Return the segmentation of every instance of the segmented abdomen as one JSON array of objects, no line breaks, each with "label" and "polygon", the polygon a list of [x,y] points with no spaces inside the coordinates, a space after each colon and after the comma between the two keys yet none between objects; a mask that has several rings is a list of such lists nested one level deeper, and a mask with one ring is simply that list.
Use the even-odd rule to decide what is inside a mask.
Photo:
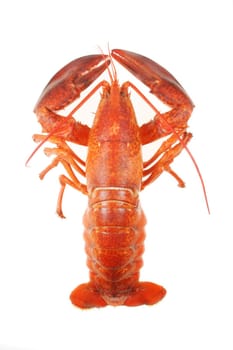
[{"label": "segmented abdomen", "polygon": [[145,216],[139,204],[137,191],[125,188],[103,187],[94,189],[89,197],[89,205],[84,216],[84,225],[85,227],[84,236],[86,244],[86,252],[88,256],[87,263],[90,270],[90,280],[101,295],[105,298],[112,298],[126,295],[138,285],[139,271],[142,265],[142,254],[144,250],[144,241],[145,235],[144,228],[146,221]]}]

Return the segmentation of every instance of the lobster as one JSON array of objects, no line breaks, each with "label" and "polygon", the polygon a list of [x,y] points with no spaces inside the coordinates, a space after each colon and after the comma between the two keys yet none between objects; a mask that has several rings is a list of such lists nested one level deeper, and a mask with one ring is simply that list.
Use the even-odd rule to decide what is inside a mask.
[{"label": "lobster", "polygon": [[[165,296],[166,290],[158,284],[139,281],[139,271],[143,264],[142,257],[144,246],[146,218],[139,202],[139,192],[154,181],[165,171],[172,175],[178,182],[179,186],[184,187],[184,181],[171,169],[171,164],[186,146],[193,135],[187,131],[187,123],[194,108],[194,104],[178,81],[164,68],[147,57],[126,50],[114,49],[108,55],[100,54],[85,56],[72,61],[55,74],[43,91],[34,109],[43,132],[34,136],[34,141],[39,143],[37,149],[47,141],[56,146],[44,149],[46,156],[53,155],[53,160],[40,174],[41,180],[53,168],[61,163],[67,174],[59,177],[61,187],[58,198],[56,211],[60,217],[64,217],[62,209],[62,201],[65,188],[68,185],[88,196],[88,206],[83,217],[85,246],[87,257],[87,265],[90,271],[90,281],[78,286],[70,295],[71,303],[80,308],[103,307],[107,305],[116,305],[135,306],[144,304],[151,305],[157,303]],[[113,58],[150,89],[151,93],[169,107],[168,111],[161,113],[155,107],[130,80],[119,85]],[[76,121],[74,114],[93,95],[100,89],[102,90],[99,104],[91,127]],[[130,96],[130,89],[134,90],[153,110],[154,116],[150,121],[140,126],[138,125],[133,105]],[[66,117],[58,112],[71,104],[107,69],[110,82],[102,79]],[[144,162],[142,155],[142,146],[159,139],[166,137],[150,159]],[[85,161],[72,150],[67,142],[87,146],[87,156]],[[86,183],[79,181],[80,176],[86,178]]]}]

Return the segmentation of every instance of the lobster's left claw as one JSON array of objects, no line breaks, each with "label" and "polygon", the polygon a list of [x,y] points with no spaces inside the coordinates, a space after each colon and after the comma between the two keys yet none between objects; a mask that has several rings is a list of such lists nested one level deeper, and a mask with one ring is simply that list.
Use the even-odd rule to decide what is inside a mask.
[{"label": "lobster's left claw", "polygon": [[83,145],[87,145],[90,127],[75,121],[71,113],[69,118],[56,113],[58,111],[64,108],[80,97],[81,92],[93,83],[107,68],[110,63],[110,59],[108,55],[98,54],[100,55],[91,55],[82,57],[74,60],[65,66],[53,76],[43,91],[34,109],[37,116],[38,120],[42,127],[44,133],[51,133],[51,135],[59,137],[68,141]]},{"label": "lobster's left claw", "polygon": [[106,55],[89,55],[74,60],[65,66],[59,71],[55,74],[44,89],[34,109],[34,113],[41,114],[41,110],[44,108],[54,111],[60,110],[65,107],[79,97],[80,97],[80,93],[84,90],[101,75],[110,63],[110,58]]}]

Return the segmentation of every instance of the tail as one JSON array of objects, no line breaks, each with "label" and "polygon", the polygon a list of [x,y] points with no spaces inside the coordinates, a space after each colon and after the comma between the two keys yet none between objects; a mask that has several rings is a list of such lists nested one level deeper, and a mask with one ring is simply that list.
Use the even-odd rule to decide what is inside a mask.
[{"label": "tail", "polygon": [[[70,297],[73,304],[81,308],[102,307],[108,305],[119,306],[117,305],[135,306],[144,304],[151,305],[156,303],[162,299],[166,293],[164,288],[156,284],[149,282],[139,282],[139,271],[143,264],[142,257],[144,250],[144,244],[145,234],[144,227],[146,223],[146,219],[139,203],[138,198],[131,190],[125,188],[120,190],[120,201],[119,198],[119,188],[114,190],[109,188],[99,188],[97,193],[92,196],[92,202],[89,206],[84,216],[84,223],[85,229],[84,236],[86,244],[86,252],[88,256],[87,262],[90,272],[90,282],[80,285],[72,292]],[[102,198],[101,202],[98,198]]]},{"label": "tail", "polygon": [[97,307],[104,307],[108,305],[117,306],[123,305],[128,306],[153,305],[160,301],[166,294],[166,290],[162,286],[155,284],[151,282],[138,282],[137,287],[132,290],[127,292],[127,295],[124,295],[116,297],[111,297],[102,295],[95,287],[92,282],[79,285],[71,294],[70,297],[72,304],[82,309]]}]

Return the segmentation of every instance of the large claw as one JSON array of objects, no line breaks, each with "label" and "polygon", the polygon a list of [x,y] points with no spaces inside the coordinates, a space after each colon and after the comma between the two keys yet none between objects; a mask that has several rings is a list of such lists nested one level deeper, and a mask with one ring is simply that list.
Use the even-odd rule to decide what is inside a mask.
[{"label": "large claw", "polygon": [[74,60],[65,66],[53,76],[43,91],[34,109],[35,113],[40,113],[40,110],[46,107],[46,108],[54,111],[59,110],[65,107],[70,103],[80,96],[80,93],[84,90],[101,75],[110,63],[110,60],[107,55],[89,55]]},{"label": "large claw", "polygon": [[115,59],[128,70],[143,83],[150,88],[152,93],[156,95],[159,99],[168,105],[174,107],[181,104],[185,105],[191,109],[195,106],[183,88],[173,75],[171,74],[164,68],[152,60],[146,57],[129,51],[114,49],[112,52],[112,56]]},{"label": "large claw", "polygon": [[43,91],[34,109],[34,110],[43,129],[43,132],[50,133],[62,137],[68,141],[84,145],[87,145],[89,131],[89,127],[78,122],[71,116],[69,119],[56,113],[56,111],[60,110],[67,106],[75,100],[80,97],[81,92],[94,82],[104,71],[110,63],[110,59],[108,55],[92,55],[79,58],[69,63],[58,72],[54,76],[49,82]]},{"label": "large claw", "polygon": [[160,100],[171,108],[168,112],[161,114],[156,111],[156,116],[149,122],[141,126],[140,129],[141,140],[142,144],[146,144],[165,136],[174,133],[175,130],[179,131],[185,131],[187,127],[187,122],[192,112],[194,105],[185,91],[178,81],[165,69],[157,63],[146,57],[129,51],[114,49],[111,56],[115,59],[143,83],[150,88],[151,93],[157,96]]}]

